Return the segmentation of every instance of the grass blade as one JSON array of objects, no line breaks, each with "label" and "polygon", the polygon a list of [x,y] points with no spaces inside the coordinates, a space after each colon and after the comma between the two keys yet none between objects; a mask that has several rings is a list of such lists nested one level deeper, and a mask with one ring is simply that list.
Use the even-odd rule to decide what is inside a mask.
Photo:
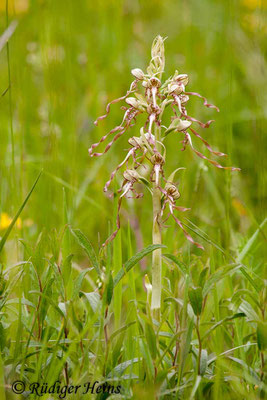
[{"label": "grass blade", "polygon": [[37,184],[38,181],[43,171],[41,171],[35,181],[32,187],[22,204],[17,213],[10,224],[7,230],[2,238],[0,242],[0,254],[5,244],[12,229],[20,215],[24,208]]},{"label": "grass blade", "polygon": [[175,256],[171,254],[163,254],[162,257],[170,260],[174,263],[176,264],[183,274],[185,277],[188,273],[188,267]]},{"label": "grass blade", "polygon": [[248,241],[240,253],[237,259],[237,262],[242,263],[242,262],[250,250],[256,240],[258,236],[258,235],[264,226],[267,220],[267,218],[266,217],[262,223],[261,222],[260,228],[258,228]]}]

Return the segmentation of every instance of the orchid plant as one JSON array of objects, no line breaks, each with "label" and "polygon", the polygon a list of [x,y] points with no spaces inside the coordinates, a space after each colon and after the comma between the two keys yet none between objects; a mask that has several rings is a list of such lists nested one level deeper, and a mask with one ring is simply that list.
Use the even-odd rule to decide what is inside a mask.
[{"label": "orchid plant", "polygon": [[[116,225],[116,229],[103,245],[114,239],[120,228],[120,211],[123,198],[133,197],[137,199],[143,196],[143,193],[137,191],[136,185],[141,183],[148,188],[152,196],[153,213],[152,234],[153,244],[162,244],[162,232],[168,219],[173,218],[175,222],[181,229],[188,240],[202,250],[202,245],[196,242],[185,229],[177,214],[190,209],[176,204],[181,196],[174,177],[178,171],[185,168],[177,168],[167,179],[164,174],[164,169],[166,158],[166,148],[164,144],[165,137],[171,133],[177,133],[182,136],[182,151],[189,147],[197,156],[222,169],[239,170],[238,168],[223,166],[213,159],[208,158],[193,146],[192,136],[201,140],[211,154],[220,157],[225,157],[226,154],[213,150],[209,144],[192,126],[196,124],[203,128],[208,128],[214,120],[210,120],[204,123],[187,114],[186,105],[192,96],[196,96],[204,101],[204,106],[220,111],[217,106],[208,103],[207,99],[198,93],[185,91],[189,80],[187,74],[180,74],[176,70],[173,76],[162,82],[162,75],[165,67],[164,40],[161,36],[157,36],[153,42],[151,52],[151,60],[145,74],[141,69],[136,68],[131,71],[134,79],[125,95],[112,101],[107,105],[105,114],[96,119],[95,124],[107,117],[110,111],[111,104],[125,100],[125,105],[121,107],[124,112],[122,122],[89,148],[89,154],[92,158],[104,155],[120,137],[134,125],[139,114],[146,114],[146,121],[138,135],[130,137],[128,141],[130,146],[126,155],[112,173],[104,188],[106,193],[119,170],[123,170],[123,177],[121,185],[117,192],[119,196]],[[161,248],[153,251],[152,262],[152,291],[151,308],[157,316],[161,303],[161,275],[162,265]],[[162,124],[163,116],[167,107],[171,107],[173,113],[168,128]],[[113,137],[102,152],[95,152],[96,148],[113,135]],[[150,174],[144,173],[149,166]]]}]

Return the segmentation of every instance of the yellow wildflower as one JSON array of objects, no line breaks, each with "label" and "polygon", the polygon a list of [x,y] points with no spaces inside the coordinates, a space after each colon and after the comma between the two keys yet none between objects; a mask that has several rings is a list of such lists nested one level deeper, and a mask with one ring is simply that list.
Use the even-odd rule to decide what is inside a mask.
[{"label": "yellow wildflower", "polygon": [[[2,212],[0,216],[0,230],[4,230],[8,228],[12,221],[12,219],[6,212]],[[16,225],[18,229],[21,229],[22,225],[22,223],[21,218],[18,218],[17,222],[16,220]]]}]

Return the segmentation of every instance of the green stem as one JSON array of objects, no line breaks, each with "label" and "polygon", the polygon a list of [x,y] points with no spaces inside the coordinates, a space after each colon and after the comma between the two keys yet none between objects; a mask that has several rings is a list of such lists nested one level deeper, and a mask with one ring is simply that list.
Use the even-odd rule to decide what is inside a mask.
[{"label": "green stem", "polygon": [[[162,261],[161,257],[162,253],[161,249],[158,249],[153,252],[152,259],[152,295],[151,308],[153,312],[154,317],[159,320],[160,318],[161,292],[161,279]],[[152,238],[153,244],[161,244],[162,242],[160,221],[161,205],[161,193],[158,187],[154,181],[153,186],[153,192],[152,196],[153,208],[153,225]],[[160,133],[160,129],[156,127],[155,131],[155,135],[156,141],[159,140]],[[159,147],[157,150],[160,151]],[[157,147],[157,141],[156,145]]]},{"label": "green stem", "polygon": [[197,316],[197,320],[196,329],[198,338],[199,346],[198,362],[197,367],[198,371],[198,375],[200,375],[201,363],[202,348],[202,344],[199,328],[199,315]]}]

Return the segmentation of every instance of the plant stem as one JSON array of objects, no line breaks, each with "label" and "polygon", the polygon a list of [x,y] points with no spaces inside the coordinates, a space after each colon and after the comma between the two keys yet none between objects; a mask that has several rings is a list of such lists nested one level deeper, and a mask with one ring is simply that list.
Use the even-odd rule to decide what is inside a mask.
[{"label": "plant stem", "polygon": [[197,316],[197,320],[196,329],[198,338],[199,346],[198,363],[197,367],[198,371],[198,375],[200,375],[201,363],[202,348],[202,344],[199,328],[199,315]]},{"label": "plant stem", "polygon": [[[161,256],[162,252],[161,249],[158,249],[153,252],[152,259],[152,295],[151,308],[153,311],[153,315],[156,319],[160,320],[161,291],[161,279],[162,261]],[[161,193],[155,181],[153,184],[153,193],[152,197],[153,207],[153,225],[152,238],[153,244],[161,244],[162,242],[160,221],[161,205]],[[159,140],[160,130],[156,126],[155,131],[156,145],[157,147],[157,140]],[[160,150],[157,148],[158,152]]]}]

